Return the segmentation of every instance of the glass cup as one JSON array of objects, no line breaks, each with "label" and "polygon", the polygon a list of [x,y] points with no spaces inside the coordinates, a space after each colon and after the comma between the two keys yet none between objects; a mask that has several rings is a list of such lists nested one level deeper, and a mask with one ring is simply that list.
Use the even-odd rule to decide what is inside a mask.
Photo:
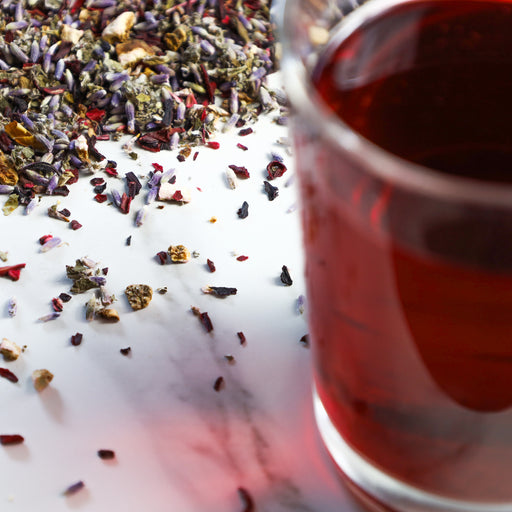
[{"label": "glass cup", "polygon": [[[318,428],[330,454],[352,486],[376,510],[408,512],[512,512],[512,179],[505,174],[511,168],[512,137],[498,106],[488,119],[461,118],[459,123],[446,118],[442,103],[415,111],[416,105],[385,118],[378,144],[356,128],[367,121],[363,107],[348,121],[331,110],[337,95],[319,94],[320,72],[331,61],[338,43],[347,45],[337,58],[335,78],[348,90],[442,61],[457,47],[451,66],[462,62],[459,77],[479,54],[491,59],[506,59],[512,52],[504,26],[490,22],[509,15],[510,3],[502,2],[496,17],[485,14],[490,2],[476,0],[443,2],[370,0],[360,7],[352,0],[286,0],[278,10],[284,81],[292,109],[292,129],[296,164],[299,175],[309,317],[314,375],[314,405]],[[429,53],[420,48],[423,40],[420,31],[435,25],[441,36]],[[410,155],[393,145],[398,136],[407,138],[406,149],[418,143],[427,156]],[[468,111],[486,113],[481,105],[500,93],[473,98]],[[482,37],[476,37],[473,20],[488,20]],[[387,25],[377,25],[394,10],[403,14]],[[359,98],[360,104],[378,101],[370,94]],[[472,175],[465,168],[468,160],[476,165]],[[476,134],[464,131],[473,124]],[[466,163],[456,160],[462,153]]]}]

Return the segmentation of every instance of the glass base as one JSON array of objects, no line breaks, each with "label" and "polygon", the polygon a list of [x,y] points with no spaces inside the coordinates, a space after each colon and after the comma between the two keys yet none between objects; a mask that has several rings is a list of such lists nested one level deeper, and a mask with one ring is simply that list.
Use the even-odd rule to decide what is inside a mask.
[{"label": "glass base", "polygon": [[349,482],[349,486],[356,496],[372,510],[379,511],[410,512],[512,512],[512,503],[474,503],[450,499],[428,493],[400,481],[386,474],[362,457],[347,444],[337,431],[330,419],[315,389],[314,394],[314,411],[319,431],[325,445],[332,458]]}]

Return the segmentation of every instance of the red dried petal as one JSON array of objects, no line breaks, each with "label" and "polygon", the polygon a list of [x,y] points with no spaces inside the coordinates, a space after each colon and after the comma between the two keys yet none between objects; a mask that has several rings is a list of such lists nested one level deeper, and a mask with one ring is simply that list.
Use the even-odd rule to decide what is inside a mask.
[{"label": "red dried petal", "polygon": [[178,202],[183,200],[183,196],[181,191],[179,190],[177,190],[173,195],[171,199]]},{"label": "red dried petal", "polygon": [[124,192],[121,199],[121,203],[119,208],[122,213],[127,214],[129,213],[131,204],[132,198],[125,193]]},{"label": "red dried petal", "polygon": [[106,194],[96,194],[94,197],[94,198],[98,203],[102,203],[106,201],[108,198]]},{"label": "red dried petal", "polygon": [[248,256],[242,255],[240,257],[239,255],[236,259],[239,261],[244,261],[248,259]]},{"label": "red dried petal", "polygon": [[2,434],[4,435],[0,435],[0,444],[3,445],[10,445],[19,444],[23,442],[24,442],[24,437],[18,434]]},{"label": "red dried petal", "polygon": [[116,177],[118,176],[118,173],[116,169],[112,167],[106,167],[105,170],[105,172],[111,176]]},{"label": "red dried petal", "polygon": [[107,111],[96,108],[93,108],[86,113],[86,115],[90,120],[97,121],[101,121],[105,115]]},{"label": "red dried petal", "polygon": [[243,166],[231,165],[227,166],[233,170],[238,177],[243,178],[249,178],[250,174],[247,168]]},{"label": "red dried petal", "polygon": [[76,230],[80,229],[83,226],[78,221],[74,220],[72,220],[70,224],[71,229]]},{"label": "red dried petal", "polygon": [[237,332],[237,335],[240,341],[241,346],[246,344],[246,338],[243,332],[239,331],[241,332]]},{"label": "red dried petal", "polygon": [[22,263],[23,264],[20,264],[9,266],[0,267],[0,276],[8,277],[9,278],[13,281],[15,281],[19,280],[20,276],[21,269],[25,268],[26,264]]},{"label": "red dried petal", "polygon": [[82,333],[77,332],[76,334],[71,336],[71,344],[74,346],[78,346],[82,343],[83,335]]},{"label": "red dried petal", "polygon": [[159,251],[156,256],[159,260],[160,264],[162,264],[162,265],[167,263],[168,253],[165,251]]},{"label": "red dried petal", "polygon": [[243,151],[247,151],[248,149],[248,147],[240,143],[237,143],[237,147],[243,150]]},{"label": "red dried petal", "polygon": [[206,141],[206,146],[212,149],[216,149],[215,150],[220,148],[220,143],[215,141],[208,141],[207,143]]},{"label": "red dried petal", "polygon": [[63,303],[61,299],[59,298],[53,298],[51,302],[52,302],[52,306],[55,312],[62,312],[63,310]]},{"label": "red dried petal", "polygon": [[53,238],[53,236],[49,234],[45,235],[44,235],[39,238],[39,242],[42,246],[43,245],[49,240]]},{"label": "red dried petal", "polygon": [[276,179],[274,178],[280,177],[286,172],[287,168],[283,163],[276,160],[273,160],[268,164],[266,169],[267,171],[268,179],[271,180]]},{"label": "red dried petal", "polygon": [[209,259],[207,259],[207,265],[209,269],[212,273],[216,271],[216,269],[215,265],[213,261]]},{"label": "red dried petal", "polygon": [[241,136],[246,136],[252,133],[253,133],[253,129],[251,127],[247,127],[249,128],[246,128],[239,130],[238,134]]},{"label": "red dried petal", "polygon": [[153,169],[154,167],[155,172],[163,172],[163,166],[157,163],[152,163]]},{"label": "red dried petal", "polygon": [[9,370],[5,368],[0,368],[0,377],[4,378],[14,383],[17,383],[19,379],[18,378],[14,373]]}]

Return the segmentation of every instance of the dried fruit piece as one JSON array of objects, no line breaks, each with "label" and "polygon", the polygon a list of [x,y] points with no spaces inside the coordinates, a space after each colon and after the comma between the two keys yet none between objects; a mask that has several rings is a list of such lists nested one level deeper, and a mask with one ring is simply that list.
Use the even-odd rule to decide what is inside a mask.
[{"label": "dried fruit piece", "polygon": [[266,169],[267,171],[268,179],[271,180],[276,179],[274,178],[280,177],[286,172],[287,168],[282,162],[277,160],[273,160],[268,164]]},{"label": "dried fruit piece", "polygon": [[182,245],[177,245],[175,246],[171,245],[168,249],[168,253],[171,259],[175,263],[185,263],[189,261],[191,257],[190,251],[186,247]]},{"label": "dried fruit piece", "polygon": [[12,361],[18,359],[21,353],[22,349],[16,343],[11,341],[4,337],[0,345],[0,352],[6,361]]},{"label": "dried fruit piece", "polygon": [[111,21],[104,29],[102,33],[102,38],[111,44],[126,41],[129,37],[130,31],[136,21],[136,16],[134,12],[129,11],[125,11]]},{"label": "dried fruit piece", "polygon": [[125,288],[125,294],[127,298],[129,303],[133,310],[138,310],[146,308],[152,300],[153,292],[152,288],[148,285],[142,284],[136,285],[130,285]]},{"label": "dried fruit piece", "polygon": [[43,391],[50,384],[53,379],[54,375],[50,371],[46,369],[35,370],[32,374],[32,378],[35,389],[39,392]]},{"label": "dried fruit piece", "polygon": [[119,314],[115,309],[111,308],[102,308],[95,311],[95,316],[106,321],[114,323],[119,321],[120,319]]}]

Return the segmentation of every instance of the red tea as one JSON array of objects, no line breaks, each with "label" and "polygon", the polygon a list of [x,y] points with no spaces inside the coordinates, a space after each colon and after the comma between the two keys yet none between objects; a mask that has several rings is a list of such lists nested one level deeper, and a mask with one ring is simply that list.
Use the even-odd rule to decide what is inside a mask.
[{"label": "red tea", "polygon": [[[317,392],[333,424],[356,451],[388,474],[429,492],[464,500],[512,501],[512,215],[504,209],[474,206],[428,196],[386,184],[331,147],[315,153],[298,135],[297,161],[301,176],[306,267]],[[342,121],[377,145],[402,158],[444,173],[490,182],[512,183],[512,5],[508,2],[418,0],[385,7],[380,13],[362,21],[353,32],[328,47],[312,75],[317,92]]]}]

